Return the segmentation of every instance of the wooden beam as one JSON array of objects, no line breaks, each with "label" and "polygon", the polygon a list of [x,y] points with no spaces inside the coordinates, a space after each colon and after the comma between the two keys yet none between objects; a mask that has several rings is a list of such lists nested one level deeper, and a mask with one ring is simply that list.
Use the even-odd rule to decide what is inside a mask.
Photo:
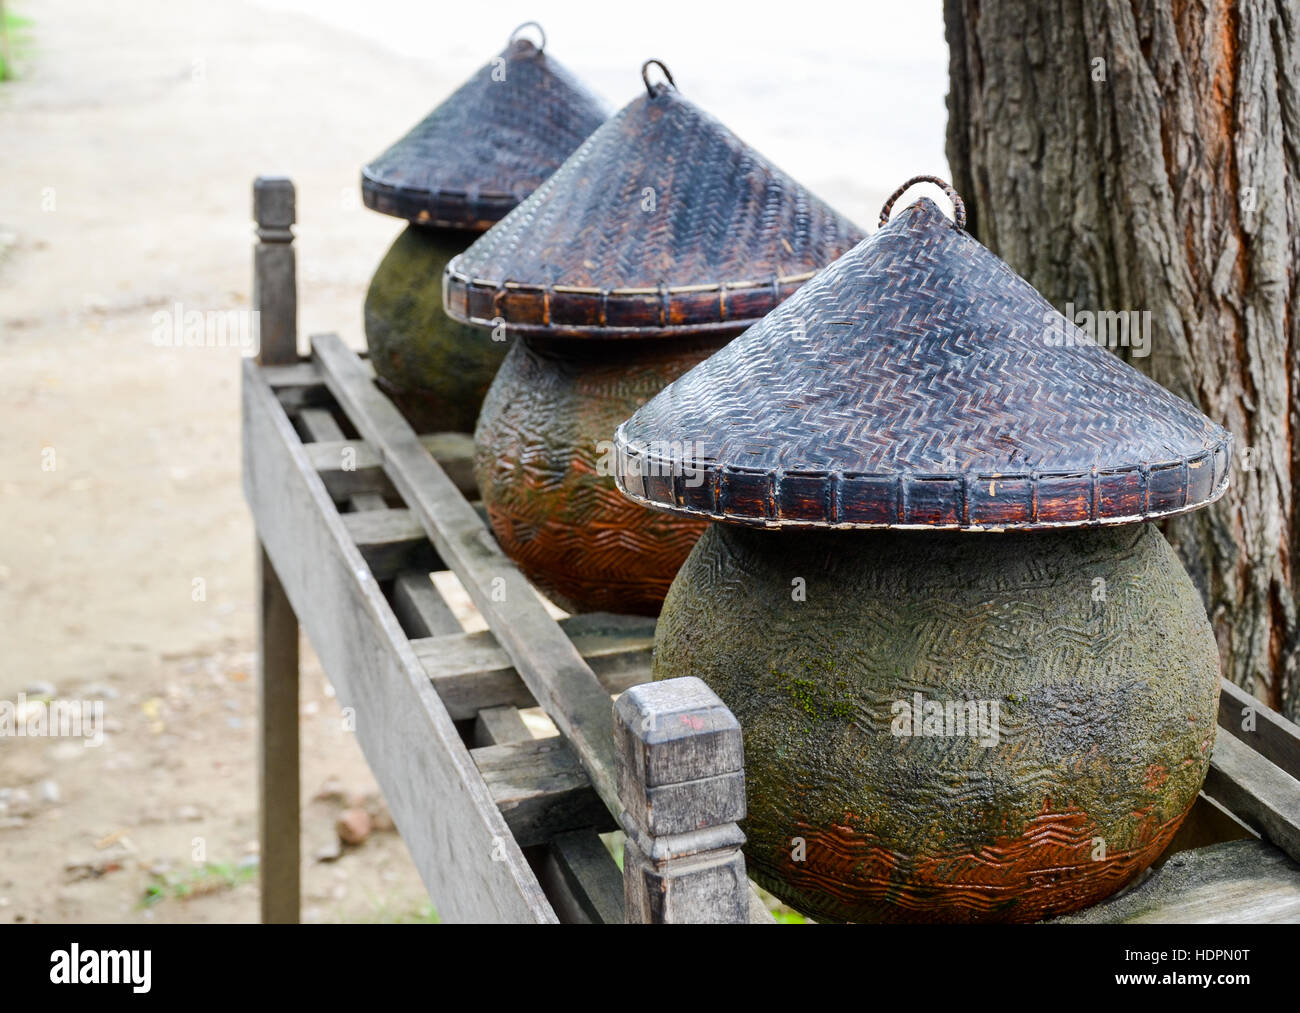
[{"label": "wooden beam", "polygon": [[328,388],[364,439],[383,450],[383,468],[450,568],[456,573],[533,695],[577,753],[597,792],[613,813],[621,807],[614,776],[614,751],[609,696],[575,647],[554,622],[523,575],[501,551],[484,524],[393,405],[379,392],[354,355],[335,334],[313,337],[313,350]]},{"label": "wooden beam", "polygon": [[1300,779],[1300,727],[1274,711],[1246,691],[1225,679],[1222,683],[1217,724],[1259,754],[1269,760],[1291,776]]},{"label": "wooden beam", "polygon": [[439,568],[439,558],[415,517],[406,509],[385,509],[339,515],[342,523],[377,580],[388,580],[403,571],[422,570],[427,573]]},{"label": "wooden beam", "polygon": [[1205,794],[1219,803],[1295,860],[1300,861],[1300,782],[1237,739],[1228,735],[1218,735],[1214,745],[1209,772],[1202,789]]},{"label": "wooden beam", "polygon": [[297,923],[300,917],[300,840],[299,667],[299,624],[289,599],[264,548],[259,541],[257,583],[260,595],[258,634],[259,683],[259,728],[258,743],[260,908],[262,923]]},{"label": "wooden beam", "polygon": [[576,754],[560,735],[477,748],[470,752],[482,777],[517,842],[523,847],[546,843],[561,833],[577,829],[589,828],[601,832],[618,829],[611,816],[595,792]]},{"label": "wooden beam", "polygon": [[[483,708],[497,706],[532,707],[538,704],[514,668],[509,656],[489,630],[427,640],[417,639],[411,643],[449,712],[456,720],[472,718]],[[654,631],[654,619],[592,612],[559,620],[560,626],[597,675],[607,695],[621,693],[633,685],[649,681]]]},{"label": "wooden beam", "polygon": [[307,456],[285,412],[251,361],[243,363],[243,488],[268,556],[329,677],[389,805],[396,824],[441,916],[448,921],[556,922],[556,916],[404,633]]}]

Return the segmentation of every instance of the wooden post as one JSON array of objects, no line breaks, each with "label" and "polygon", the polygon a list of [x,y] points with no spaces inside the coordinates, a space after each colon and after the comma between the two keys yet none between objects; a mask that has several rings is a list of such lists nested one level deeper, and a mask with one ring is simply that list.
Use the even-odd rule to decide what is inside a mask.
[{"label": "wooden post", "polygon": [[623,879],[628,923],[748,923],[750,896],[741,847],[745,839],[736,822],[745,816],[743,750],[739,723],[712,690],[698,678],[688,677],[635,686],[623,694],[614,705],[617,784],[624,808],[621,821],[626,834]]},{"label": "wooden post", "polygon": [[[291,924],[300,918],[299,638],[299,623],[275,570],[259,538],[258,546],[259,630],[259,831],[262,922]],[[259,242],[255,248],[254,305],[259,315],[259,363],[280,364],[296,362],[296,272],[291,227],[295,219],[294,188],[288,178],[260,177],[254,183],[254,212]]]},{"label": "wooden post", "polygon": [[296,201],[293,182],[286,177],[260,176],[253,185],[254,211],[258,243],[255,248],[254,307],[259,315],[259,363],[267,366],[297,362],[297,312],[296,269],[292,227],[296,219]]}]

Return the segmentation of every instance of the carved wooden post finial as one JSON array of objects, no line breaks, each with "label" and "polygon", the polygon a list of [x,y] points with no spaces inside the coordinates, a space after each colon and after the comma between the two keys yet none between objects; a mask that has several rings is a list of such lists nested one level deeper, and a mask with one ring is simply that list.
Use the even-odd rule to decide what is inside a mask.
[{"label": "carved wooden post finial", "polygon": [[741,847],[746,839],[735,822],[745,817],[743,753],[740,724],[713,691],[697,677],[686,677],[636,686],[624,693],[614,705],[618,789],[624,808],[622,823],[627,836],[624,854],[624,885],[628,923],[746,923],[749,919],[749,889]]},{"label": "carved wooden post finial", "polygon": [[292,227],[296,219],[295,185],[287,177],[259,176],[253,184],[253,207],[258,243],[255,248],[254,309],[258,312],[259,362],[263,364],[286,364],[297,360],[297,314],[296,269]]}]

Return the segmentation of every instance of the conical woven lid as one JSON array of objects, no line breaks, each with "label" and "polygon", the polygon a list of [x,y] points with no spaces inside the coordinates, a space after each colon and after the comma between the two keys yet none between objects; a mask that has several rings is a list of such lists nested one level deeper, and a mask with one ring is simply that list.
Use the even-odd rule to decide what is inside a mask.
[{"label": "conical woven lid", "polygon": [[1064,317],[1008,266],[923,198],[825,271],[765,319],[662,391],[619,428],[616,435],[618,484],[629,497],[667,510],[731,521],[800,527],[875,527],[1028,528],[1131,522],[1182,512],[1215,500],[1227,488],[1231,435],[1190,405],[1129,366]]},{"label": "conical woven lid", "polygon": [[512,39],[508,46],[402,138],[361,171],[364,204],[375,210],[422,224],[483,231],[504,217],[535,189],[606,119],[605,105],[550,56],[527,39]]},{"label": "conical woven lid", "polygon": [[737,138],[732,132],[666,84],[654,86],[603,125],[524,204],[449,264],[444,279],[445,306],[451,317],[487,326],[502,323],[520,333],[585,337],[659,337],[716,330],[738,332],[770,311],[820,269],[859,242],[863,232]]}]

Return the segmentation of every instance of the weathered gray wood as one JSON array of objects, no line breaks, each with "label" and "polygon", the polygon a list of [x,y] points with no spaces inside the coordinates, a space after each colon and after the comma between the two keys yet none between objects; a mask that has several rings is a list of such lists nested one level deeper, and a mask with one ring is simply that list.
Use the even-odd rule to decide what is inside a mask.
[{"label": "weathered gray wood", "polygon": [[264,548],[259,543],[257,584],[260,590],[258,637],[259,679],[259,833],[262,923],[297,923],[300,915],[300,777],[299,752],[299,622]]},{"label": "weathered gray wood", "polygon": [[392,601],[394,612],[408,635],[413,638],[441,637],[462,634],[463,628],[449,606],[434,586],[427,571],[411,571],[397,575],[394,582]]},{"label": "weathered gray wood", "polygon": [[517,708],[508,706],[499,706],[483,709],[476,715],[474,736],[476,745],[493,745],[532,740],[533,737]]},{"label": "weathered gray wood", "polygon": [[[323,441],[306,444],[308,455],[333,496],[340,498],[354,490],[394,494],[392,485],[380,466],[379,454],[366,441],[340,439],[336,441]],[[420,441],[438,461],[464,496],[471,500],[478,499],[478,490],[473,474],[472,447],[467,451],[463,444],[468,434],[438,433],[420,436]],[[350,467],[344,469],[345,459]]]},{"label": "weathered gray wood", "polygon": [[423,569],[426,573],[438,568],[438,555],[430,544],[422,528],[409,511],[404,509],[386,509],[355,513],[341,514],[342,523],[377,580],[386,580],[403,571]]},{"label": "weathered gray wood", "polygon": [[[526,848],[525,853],[561,922],[573,924],[604,923],[623,924],[622,873],[594,830],[585,829],[562,832],[545,844]],[[481,746],[530,741],[534,737],[515,706],[499,706],[480,710],[475,723],[475,744]],[[603,820],[608,814],[592,791],[590,800]]]},{"label": "weathered gray wood", "polygon": [[[309,436],[309,444],[322,441],[329,441],[336,444],[344,441],[344,434],[331,412],[323,408],[316,407],[304,409],[298,413],[298,422]],[[378,491],[358,491],[347,497],[346,502],[356,512],[387,509],[387,503]],[[339,465],[342,470],[344,462],[344,454],[340,453]]]},{"label": "weathered gray wood", "polygon": [[1209,771],[1203,787],[1204,794],[1218,802],[1294,859],[1300,861],[1300,782],[1232,736],[1217,735]]},{"label": "weathered gray wood", "polygon": [[538,864],[539,878],[562,922],[581,924],[623,924],[625,920],[622,873],[597,834],[589,829],[560,834],[553,839]]},{"label": "weathered gray wood", "polygon": [[473,749],[471,754],[483,779],[520,847],[546,843],[562,832],[585,828],[601,832],[618,829],[605,805],[595,792],[575,752],[560,735],[542,739],[531,739]]},{"label": "weathered gray wood", "polygon": [[555,915],[453,724],[315,471],[281,406],[252,362],[243,365],[243,418],[244,490],[268,555],[344,707],[415,864],[444,920],[555,922]]},{"label": "weathered gray wood", "polygon": [[335,334],[313,337],[313,351],[327,386],[363,438],[383,449],[383,468],[444,559],[459,578],[536,699],[578,754],[597,792],[614,813],[621,806],[614,780],[614,753],[609,698],[593,672],[548,613],[525,578],[503,554],[482,521],[422,444],[394,406],[379,392],[354,355]]},{"label": "weathered gray wood", "polygon": [[1258,834],[1218,802],[1201,792],[1178,830],[1158,860],[1162,861],[1176,853],[1234,840],[1247,839],[1258,839]]},{"label": "weathered gray wood", "polygon": [[617,751],[617,779],[623,802],[625,904],[629,921],[643,923],[748,923],[751,918],[751,896],[741,849],[745,839],[735,822],[745,817],[743,749],[739,724],[719,698],[700,680],[690,676],[631,687],[613,706]]},{"label": "weathered gray wood", "polygon": [[1300,727],[1280,715],[1241,688],[1224,679],[1222,683],[1218,720],[1220,726],[1293,777],[1300,778]]},{"label": "weathered gray wood", "polygon": [[258,361],[265,364],[290,363],[297,360],[296,335],[297,301],[295,260],[292,227],[295,221],[295,195],[293,183],[285,177],[261,176],[253,184],[253,212],[258,240],[254,257],[254,305],[258,314]]},{"label": "weathered gray wood", "polygon": [[[473,718],[483,708],[497,706],[532,707],[538,704],[516,671],[508,655],[489,630],[427,640],[416,640],[411,643],[453,719]],[[607,694],[619,694],[631,686],[649,680],[654,630],[654,619],[603,613],[590,613],[561,619],[559,624],[600,680]]]},{"label": "weathered gray wood", "polygon": [[1241,840],[1178,853],[1136,888],[1073,915],[1054,920],[1051,924],[1152,923],[1212,924],[1289,923],[1300,922],[1300,867],[1275,848],[1261,841]]}]

